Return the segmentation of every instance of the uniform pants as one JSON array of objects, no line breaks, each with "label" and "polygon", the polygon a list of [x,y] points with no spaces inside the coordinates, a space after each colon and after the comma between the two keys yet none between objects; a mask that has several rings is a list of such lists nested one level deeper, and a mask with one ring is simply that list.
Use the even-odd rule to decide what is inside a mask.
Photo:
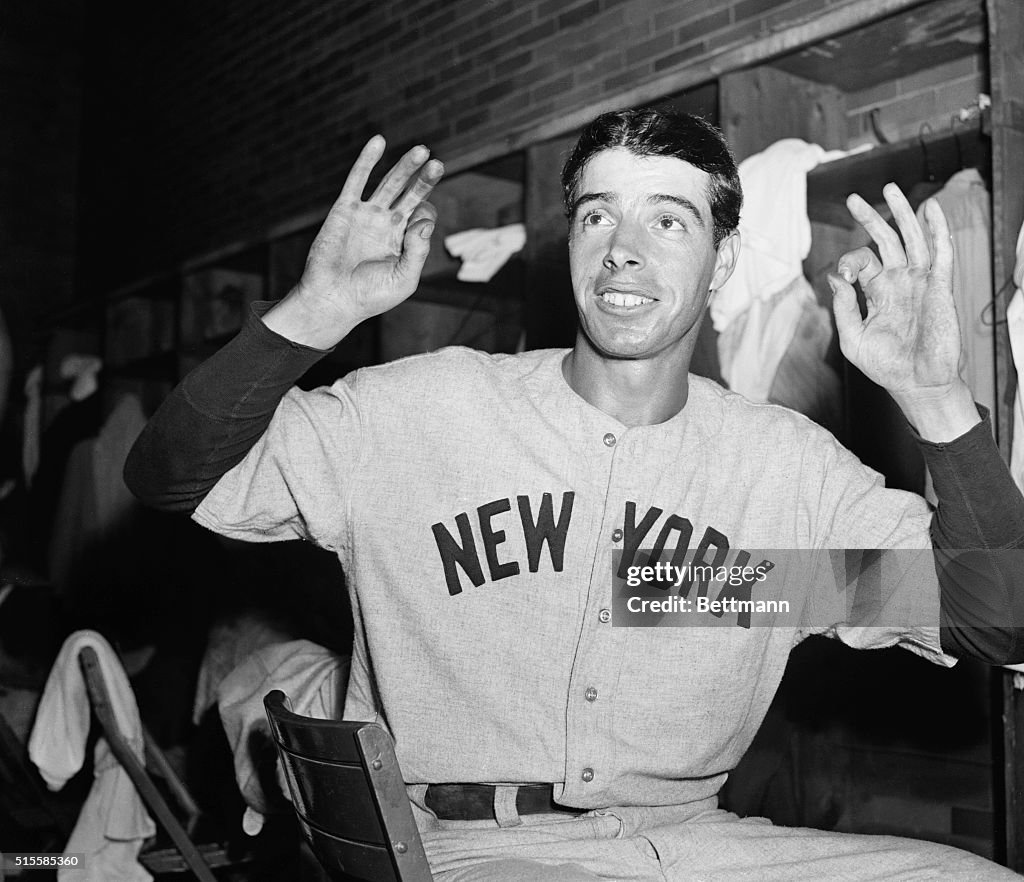
[{"label": "uniform pants", "polygon": [[898,837],[839,833],[801,828],[780,827],[763,818],[744,818],[713,807],[698,811],[682,806],[649,808],[627,807],[592,811],[582,816],[533,815],[510,819],[503,827],[492,821],[439,821],[430,813],[414,808],[435,882],[591,882],[596,879],[623,882],[692,882],[699,880],[727,880],[731,882],[809,882],[862,880],[1009,880],[1023,877],[983,858],[952,847]]}]

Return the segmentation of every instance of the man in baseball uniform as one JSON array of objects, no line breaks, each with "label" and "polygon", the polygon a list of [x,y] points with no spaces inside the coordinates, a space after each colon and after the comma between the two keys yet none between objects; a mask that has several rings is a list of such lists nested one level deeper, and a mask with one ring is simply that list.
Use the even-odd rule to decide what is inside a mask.
[{"label": "man in baseball uniform", "polygon": [[[857,195],[847,205],[878,247],[843,254],[831,279],[843,353],[891,393],[917,434],[940,501],[935,513],[916,495],[889,489],[826,432],[791,410],[751,403],[687,372],[706,304],[734,269],[741,193],[735,164],[718,130],[692,116],[653,111],[604,114],[585,129],[564,170],[571,273],[580,326],[574,348],[495,356],[456,347],[358,371],[311,393],[292,388],[297,377],[360,323],[412,295],[429,247],[436,213],[425,199],[444,171],[423,146],[408,151],[365,198],[366,183],[385,146],[380,136],[367,142],[311,249],[302,279],[283,301],[257,308],[238,337],[181,383],[141,436],[125,471],[131,487],[150,504],[185,512],[218,533],[255,542],[305,538],[338,554],[350,589],[356,636],[344,716],[381,721],[392,733],[432,869],[439,880],[574,880],[1009,878],[1015,874],[963,851],[908,840],[782,828],[718,810],[717,792],[750,743],[779,683],[790,649],[809,633],[827,633],[861,649],[899,645],[943,665],[968,654],[998,663],[1022,657],[1015,612],[1022,577],[998,557],[967,560],[957,549],[1017,549],[1024,538],[1024,505],[959,374],[960,341],[951,288],[952,248],[942,211],[930,201],[924,230],[898,187],[883,190],[897,230]],[[855,281],[867,296],[867,318],[858,311]],[[885,549],[874,557],[843,554],[842,549]]]}]

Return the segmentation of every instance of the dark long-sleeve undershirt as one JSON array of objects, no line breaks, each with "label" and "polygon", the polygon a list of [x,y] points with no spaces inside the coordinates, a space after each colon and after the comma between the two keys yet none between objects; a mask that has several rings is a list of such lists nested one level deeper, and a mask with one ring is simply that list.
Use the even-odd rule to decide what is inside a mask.
[{"label": "dark long-sleeve undershirt", "polygon": [[988,413],[982,409],[983,421],[955,440],[944,444],[919,441],[939,503],[933,516],[930,530],[941,594],[941,636],[943,648],[952,655],[975,658],[994,664],[1018,663],[1024,660],[1024,553],[1024,501],[994,442]]},{"label": "dark long-sleeve undershirt", "polygon": [[[1024,548],[1024,502],[993,440],[987,412],[980,423],[952,442],[934,443],[918,438],[939,502],[930,527],[941,594],[941,646],[948,654],[999,664],[1024,661],[1024,567],[1014,566],[1020,556],[1009,552]],[[259,318],[271,304],[258,304],[235,339],[188,375],[160,407],[132,449],[124,470],[128,487],[144,502],[161,510],[191,513],[222,476],[239,462],[262,435],[286,391],[327,352],[294,343],[269,330]]]},{"label": "dark long-sleeve undershirt", "polygon": [[273,303],[256,303],[239,335],[187,375],[155,412],[128,455],[124,474],[127,485],[142,502],[161,510],[191,514],[224,473],[242,460],[266,429],[281,399],[303,374],[328,353],[295,343],[268,329],[259,318]]}]

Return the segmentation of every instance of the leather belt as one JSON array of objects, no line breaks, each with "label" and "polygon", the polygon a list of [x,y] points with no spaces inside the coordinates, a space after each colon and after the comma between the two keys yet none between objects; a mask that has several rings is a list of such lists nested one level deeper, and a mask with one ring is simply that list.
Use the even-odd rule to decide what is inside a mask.
[{"label": "leather belt", "polygon": [[[496,789],[494,785],[478,784],[429,784],[423,802],[442,820],[493,820],[495,816],[494,803]],[[527,784],[517,786],[516,807],[520,815],[547,813],[561,813],[576,816],[584,814],[585,810],[566,807],[553,802],[553,784]]]}]

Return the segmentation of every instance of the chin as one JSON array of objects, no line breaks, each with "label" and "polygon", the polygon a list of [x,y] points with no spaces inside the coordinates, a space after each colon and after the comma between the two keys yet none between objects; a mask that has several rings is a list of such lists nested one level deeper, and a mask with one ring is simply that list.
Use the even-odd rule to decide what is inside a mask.
[{"label": "chin", "polygon": [[648,356],[652,353],[646,347],[639,345],[634,346],[612,346],[604,347],[599,350],[603,356],[610,359],[627,360],[637,360]]},{"label": "chin", "polygon": [[592,348],[604,358],[616,360],[634,360],[643,358],[651,354],[650,343],[645,339],[641,340],[616,338],[595,338],[588,335],[587,338]]}]

